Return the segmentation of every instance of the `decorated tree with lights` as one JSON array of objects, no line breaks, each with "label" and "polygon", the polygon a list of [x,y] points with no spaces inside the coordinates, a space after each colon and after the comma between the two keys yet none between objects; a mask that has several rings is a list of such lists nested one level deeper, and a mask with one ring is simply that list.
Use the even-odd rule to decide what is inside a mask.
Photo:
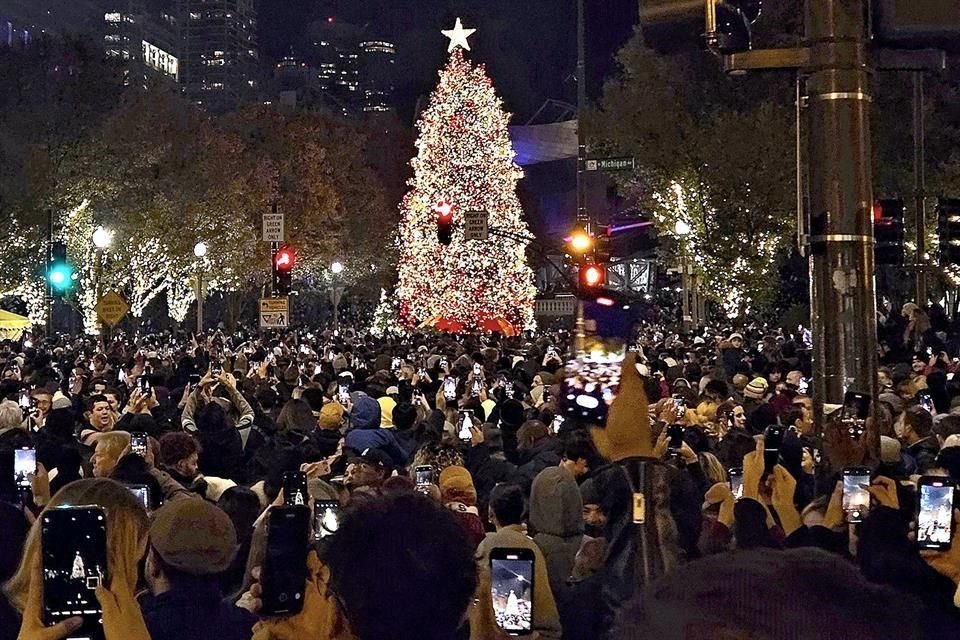
[{"label": "decorated tree with lights", "polygon": [[[523,171],[516,165],[508,131],[509,115],[504,110],[483,65],[473,66],[463,54],[470,49],[466,39],[474,30],[464,30],[458,18],[456,29],[443,32],[450,40],[450,57],[418,126],[418,156],[412,160],[414,174],[403,202],[399,232],[400,243],[398,301],[401,320],[408,327],[422,324],[465,330],[490,329],[521,330],[533,323],[534,279],[525,257],[526,242],[495,235],[484,241],[464,239],[463,213],[470,211],[488,211],[489,227],[519,239],[529,234],[515,189]],[[438,240],[437,212],[452,212],[453,232],[448,245]]]}]

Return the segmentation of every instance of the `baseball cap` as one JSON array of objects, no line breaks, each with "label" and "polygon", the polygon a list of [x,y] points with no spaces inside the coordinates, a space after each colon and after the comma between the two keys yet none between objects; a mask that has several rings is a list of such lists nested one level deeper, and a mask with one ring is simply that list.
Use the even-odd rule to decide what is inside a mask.
[{"label": "baseball cap", "polygon": [[358,455],[352,456],[348,458],[348,464],[364,463],[383,470],[389,475],[393,467],[393,462],[389,455],[380,449],[372,448],[368,448]]}]

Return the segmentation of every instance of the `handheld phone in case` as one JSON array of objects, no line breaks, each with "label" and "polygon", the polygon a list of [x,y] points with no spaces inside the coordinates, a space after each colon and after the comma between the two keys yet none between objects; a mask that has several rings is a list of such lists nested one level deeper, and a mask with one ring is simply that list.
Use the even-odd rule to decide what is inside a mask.
[{"label": "handheld phone in case", "polygon": [[149,486],[144,484],[128,484],[126,485],[129,490],[137,499],[147,512],[151,511],[150,494]]},{"label": "handheld phone in case", "polygon": [[764,461],[765,473],[768,474],[772,472],[774,467],[779,463],[780,455],[780,448],[783,442],[784,430],[781,425],[769,425],[764,432]]},{"label": "handheld phone in case", "polygon": [[532,550],[524,548],[493,548],[490,553],[491,583],[491,593],[495,615],[498,626],[510,635],[526,635],[532,632],[534,609],[533,605],[535,556]]},{"label": "handheld phone in case", "polygon": [[324,500],[315,502],[314,513],[314,539],[318,541],[334,535],[338,531],[339,527],[341,511],[341,506],[337,500]]},{"label": "handheld phone in case", "polygon": [[261,571],[262,601],[262,614],[267,615],[283,615],[299,613],[302,609],[307,571],[307,557],[310,522],[310,511],[305,505],[271,507],[268,519],[266,547],[266,553]]},{"label": "handheld phone in case", "polygon": [[28,475],[36,473],[36,451],[31,448],[21,448],[14,451],[14,479],[18,489],[28,489],[32,486]]},{"label": "handheld phone in case", "polygon": [[956,481],[946,477],[931,477],[921,477],[918,486],[919,494],[917,524],[917,541],[919,549],[944,551],[950,548],[954,531],[954,520],[953,516]]},{"label": "handheld phone in case", "polygon": [[471,429],[473,425],[472,419],[473,415],[473,410],[461,410],[459,413],[459,427],[458,438],[464,442],[469,442],[472,440]]},{"label": "handheld phone in case", "polygon": [[457,382],[456,378],[448,376],[444,381],[443,388],[444,396],[446,400],[452,400],[456,399],[456,392]]},{"label": "handheld phone in case", "polygon": [[41,534],[44,623],[49,626],[73,617],[83,617],[83,625],[68,636],[68,640],[100,640],[104,638],[102,626],[102,609],[95,594],[97,588],[108,580],[106,514],[101,507],[60,507],[46,510],[41,517]]},{"label": "handheld phone in case", "polygon": [[841,421],[849,436],[854,439],[860,438],[865,430],[866,421],[869,415],[871,400],[870,394],[863,393],[852,391],[845,392],[843,407],[841,413]]},{"label": "handheld phone in case", "polygon": [[415,477],[415,484],[417,488],[428,486],[434,484],[434,468],[430,465],[420,465],[415,467],[414,473]]},{"label": "handheld phone in case", "polygon": [[142,433],[132,433],[130,437],[130,446],[131,452],[141,457],[145,458],[147,454],[147,449],[148,443],[146,434]]},{"label": "handheld phone in case", "polygon": [[305,505],[308,503],[309,493],[306,473],[298,471],[293,472],[287,472],[283,474],[282,486],[284,502],[285,506]]},{"label": "handheld phone in case", "polygon": [[870,493],[863,487],[869,485],[871,478],[870,469],[863,467],[849,467],[843,470],[843,484],[842,507],[847,517],[848,522],[855,523],[862,522],[870,508]]},{"label": "handheld phone in case", "polygon": [[349,385],[341,384],[339,385],[338,398],[340,405],[345,405],[349,402],[350,394]]},{"label": "handheld phone in case", "polygon": [[668,451],[676,452],[680,450],[683,444],[684,426],[679,424],[672,424],[667,427],[668,443]]}]

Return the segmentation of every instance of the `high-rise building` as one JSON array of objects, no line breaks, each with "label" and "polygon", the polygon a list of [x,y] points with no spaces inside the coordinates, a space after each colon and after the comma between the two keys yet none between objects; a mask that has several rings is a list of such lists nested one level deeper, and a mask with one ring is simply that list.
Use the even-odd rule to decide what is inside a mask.
[{"label": "high-rise building", "polygon": [[156,77],[176,82],[179,78],[179,54],[180,45],[177,20],[173,13],[171,3],[167,0],[108,0],[103,18],[103,39],[106,56],[121,60],[125,69],[125,83],[147,84],[149,78]]},{"label": "high-rise building", "polygon": [[[303,83],[304,94],[313,98],[318,94],[322,95],[324,104],[331,105],[345,116],[353,116],[365,113],[391,111],[395,83],[394,76],[396,49],[393,43],[373,36],[369,29],[328,18],[309,25],[306,31],[306,38],[299,51],[307,70]],[[280,86],[289,85],[289,66],[282,62],[277,65],[276,78]]]},{"label": "high-rise building", "polygon": [[259,89],[259,58],[256,34],[256,12],[253,0],[179,0],[180,40],[182,46],[179,64],[180,78],[186,97],[209,111],[225,111],[257,96]]}]

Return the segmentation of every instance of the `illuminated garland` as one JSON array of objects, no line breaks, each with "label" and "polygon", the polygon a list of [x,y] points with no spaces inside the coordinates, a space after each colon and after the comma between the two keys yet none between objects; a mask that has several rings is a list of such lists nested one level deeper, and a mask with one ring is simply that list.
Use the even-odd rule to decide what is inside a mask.
[{"label": "illuminated garland", "polygon": [[[523,172],[514,162],[514,153],[508,134],[509,114],[505,113],[482,64],[474,68],[464,57],[462,49],[456,47],[440,77],[440,81],[419,123],[418,156],[411,161],[415,176],[409,182],[410,189],[401,206],[398,301],[401,322],[407,327],[444,320],[475,330],[486,320],[505,320],[519,330],[532,325],[535,288],[525,254],[526,244],[491,236],[487,241],[463,240],[463,214],[467,211],[489,211],[489,227],[529,236],[515,188]],[[438,243],[435,207],[440,201],[452,202],[455,227],[449,247]]]}]

